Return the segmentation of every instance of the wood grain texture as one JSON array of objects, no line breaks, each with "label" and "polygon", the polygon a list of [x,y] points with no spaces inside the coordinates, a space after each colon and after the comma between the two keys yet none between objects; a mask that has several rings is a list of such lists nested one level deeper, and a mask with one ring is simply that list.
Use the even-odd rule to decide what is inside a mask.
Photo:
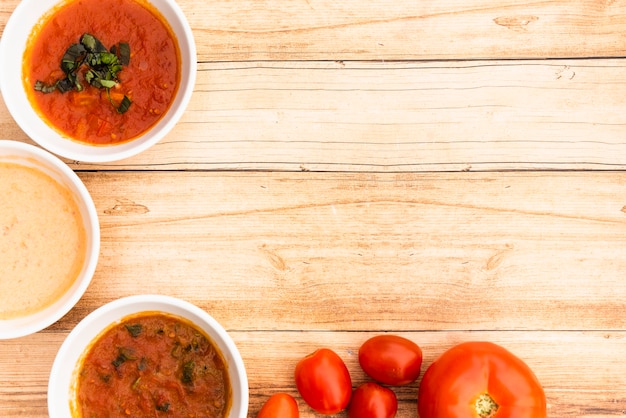
[{"label": "wood grain texture", "polygon": [[175,293],[207,308],[231,312],[226,318],[219,318],[227,327],[241,330],[266,329],[348,330],[393,329],[400,330],[563,329],[567,330],[606,329],[626,330],[625,318],[617,314],[625,309],[626,284],[621,277],[626,268],[623,252],[626,240],[625,177],[617,174],[448,174],[434,175],[333,174],[303,173],[296,177],[281,174],[163,173],[81,173],[95,200],[100,216],[103,243],[98,269],[90,290],[76,312],[101,301],[142,292]]},{"label": "wood grain texture", "polygon": [[[237,170],[415,172],[437,171],[550,170],[623,170],[626,166],[626,120],[623,109],[626,81],[626,72],[622,60],[557,60],[553,61],[500,61],[420,63],[326,62],[217,63],[200,65],[196,86],[189,106],[181,121],[167,137],[148,151],[123,161],[100,165],[70,163],[75,170],[143,169],[150,170]],[[4,103],[0,103],[0,129],[4,138],[29,141],[5,109]]]},{"label": "wood grain texture", "polygon": [[[329,0],[213,0],[187,0],[179,2],[191,26],[199,48],[198,57],[201,62],[223,61],[328,60],[423,60],[522,58],[622,57],[624,53],[623,45],[626,22],[626,7],[623,2],[612,0],[559,0],[539,1],[517,0],[447,0],[432,2],[405,0],[390,2],[386,0],[371,0],[366,3],[358,0],[333,1]],[[4,0],[0,5],[0,32],[9,15],[19,2],[15,0]]]}]

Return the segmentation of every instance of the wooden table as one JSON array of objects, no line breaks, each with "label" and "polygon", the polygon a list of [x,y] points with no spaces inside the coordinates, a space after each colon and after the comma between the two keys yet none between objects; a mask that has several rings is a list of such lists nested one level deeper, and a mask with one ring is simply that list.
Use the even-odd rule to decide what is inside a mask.
[{"label": "wooden table", "polygon": [[[322,346],[335,349],[346,362],[356,385],[367,380],[357,363],[357,349],[370,336],[390,332],[410,338],[424,349],[424,369],[446,348],[466,340],[491,340],[513,351],[531,366],[546,390],[549,417],[605,417],[626,415],[626,65],[626,1],[598,0],[528,2],[516,0],[414,1],[363,0],[235,1],[178,0],[196,35],[199,68],[193,99],[178,126],[155,147],[131,159],[98,166],[67,160],[91,192],[101,219],[102,249],[94,280],[79,304],[63,319],[37,335],[0,342],[0,417],[45,417],[47,379],[56,351],[71,329],[88,313],[115,298],[142,293],[168,294],[193,302],[213,315],[232,334],[247,366],[250,389],[249,417],[255,417],[262,403],[274,392],[285,391],[297,396],[292,369],[301,357]],[[396,390],[400,403],[398,417],[416,417],[417,383]],[[0,101],[1,137],[31,143]],[[19,0],[0,2],[1,31]],[[302,418],[317,416],[298,398]]]}]

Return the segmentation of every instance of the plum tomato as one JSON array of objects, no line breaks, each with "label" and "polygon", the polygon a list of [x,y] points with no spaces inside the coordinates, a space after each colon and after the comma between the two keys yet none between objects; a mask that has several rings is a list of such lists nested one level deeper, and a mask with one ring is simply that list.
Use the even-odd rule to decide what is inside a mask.
[{"label": "plum tomato", "polygon": [[299,418],[299,411],[297,402],[290,394],[279,392],[270,396],[262,407],[257,416],[257,418]]},{"label": "plum tomato", "polygon": [[295,380],[296,386],[303,400],[313,409],[321,414],[332,415],[344,410],[348,406],[352,392],[352,383],[348,369],[341,357],[333,351],[327,348],[321,348],[299,360],[295,369]]},{"label": "plum tomato", "polygon": [[398,407],[397,398],[394,392],[390,389],[382,386],[374,382],[368,382],[361,385],[353,392],[348,411],[348,418],[394,418]]},{"label": "plum tomato", "polygon": [[422,350],[416,343],[401,336],[384,334],[372,337],[363,343],[359,350],[358,357],[359,363],[364,372],[373,379],[381,383],[394,386],[398,386],[410,384],[417,379],[420,373],[422,361]]},{"label": "plum tomato", "polygon": [[464,418],[468,417],[487,418],[546,418],[546,400],[544,392],[537,378],[527,364],[504,348],[496,344],[488,342],[466,342],[457,345],[446,351],[428,367],[421,381],[418,394],[418,413],[421,418]]}]

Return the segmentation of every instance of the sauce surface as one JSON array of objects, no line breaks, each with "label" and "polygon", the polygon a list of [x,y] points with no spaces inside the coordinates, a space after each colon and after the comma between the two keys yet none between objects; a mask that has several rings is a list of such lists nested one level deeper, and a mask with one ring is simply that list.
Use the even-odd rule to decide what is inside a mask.
[{"label": "sauce surface", "polygon": [[35,168],[13,163],[0,163],[0,253],[1,257],[0,268],[0,319],[11,319],[34,313],[43,309],[55,302],[73,284],[81,270],[86,254],[86,234],[78,207],[72,195],[71,191],[43,172]]},{"label": "sauce surface", "polygon": [[[180,82],[180,54],[175,36],[159,12],[143,0],[78,0],[64,3],[54,9],[34,28],[25,52],[23,70],[24,87],[31,102],[44,120],[65,136],[79,142],[103,145],[126,142],[138,136],[157,123],[172,103]],[[84,33],[89,33],[98,38],[107,49],[121,42],[130,44],[130,63],[117,74],[120,82],[108,91],[96,88],[83,81],[84,90],[80,92],[74,90],[63,93],[56,91],[46,94],[33,90],[37,80],[50,84],[66,76],[59,65],[69,45],[78,43]],[[124,114],[119,114],[116,107],[125,95],[133,102]]]},{"label": "sauce surface", "polygon": [[96,417],[148,417],[223,418],[228,415],[231,402],[231,392],[227,368],[220,352],[203,332],[184,319],[168,314],[148,312],[128,317],[108,329],[94,341],[84,356],[78,372],[74,410],[75,417],[87,418]]}]

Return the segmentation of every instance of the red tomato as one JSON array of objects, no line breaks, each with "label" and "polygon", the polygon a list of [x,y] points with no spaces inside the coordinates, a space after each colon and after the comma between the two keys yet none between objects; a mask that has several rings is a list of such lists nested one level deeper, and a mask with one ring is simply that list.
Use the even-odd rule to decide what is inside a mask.
[{"label": "red tomato", "polygon": [[490,418],[545,418],[547,413],[545,394],[538,380],[530,368],[520,359],[499,345],[487,342],[466,342],[451,348],[432,363],[423,376],[418,395],[418,413],[421,418],[465,418],[469,417]]},{"label": "red tomato", "polygon": [[402,337],[394,335],[379,335],[369,339],[360,347],[358,355],[360,365],[366,374],[378,382],[396,386],[409,384],[417,379],[419,375],[422,362],[422,352],[419,346],[412,341]]},{"label": "red tomato", "polygon": [[259,412],[256,418],[299,418],[299,411],[297,402],[292,396],[286,393],[279,392],[272,395],[265,403]]},{"label": "red tomato", "polygon": [[325,348],[321,348],[303,358],[297,363],[295,371],[295,378],[297,389],[304,400],[311,408],[320,413],[329,415],[338,413],[346,408],[351,398],[352,386],[350,374],[343,360],[332,350]]},{"label": "red tomato", "polygon": [[348,418],[394,418],[396,414],[398,405],[396,395],[392,390],[379,385],[373,382],[369,382],[361,385],[355,390],[352,396],[348,413]]}]

